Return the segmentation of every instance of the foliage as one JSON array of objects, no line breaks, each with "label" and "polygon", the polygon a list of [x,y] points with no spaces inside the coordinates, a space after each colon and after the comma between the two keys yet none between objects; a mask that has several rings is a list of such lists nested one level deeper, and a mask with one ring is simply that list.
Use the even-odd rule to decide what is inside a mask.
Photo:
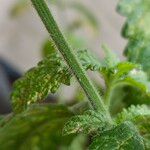
[{"label": "foliage", "polygon": [[[140,46],[148,46],[149,32],[148,28],[149,22],[148,18],[149,14],[148,9],[149,4],[148,0],[135,0],[131,1],[127,0],[121,0],[119,4],[118,9],[122,14],[128,17],[124,30],[125,37],[129,38],[129,43],[132,48],[132,52],[127,48],[126,54],[131,62],[125,61],[120,61],[117,57],[107,46],[103,46],[105,54],[104,59],[100,59],[87,50],[73,51],[64,38],[46,4],[43,0],[31,0],[41,19],[51,36],[51,40],[45,43],[43,50],[43,60],[34,68],[29,71],[20,79],[14,84],[14,89],[12,94],[12,98],[14,113],[12,116],[0,118],[0,149],[68,149],[72,150],[77,149],[84,149],[88,148],[92,150],[121,150],[119,149],[128,150],[149,150],[150,148],[150,92],[149,69],[147,66],[147,59],[150,60],[147,53],[144,57],[139,52],[143,52],[147,51],[149,54],[149,49],[140,49]],[[70,111],[67,107],[59,105],[49,105],[33,104],[45,99],[50,93],[55,93],[62,84],[70,85],[70,80],[74,75],[81,86],[87,97],[88,102],[83,102],[74,106],[70,107]],[[103,87],[103,92],[99,92],[86,73],[87,70],[96,72],[101,76],[105,83]],[[88,110],[84,112],[79,110],[84,108],[85,103]],[[138,41],[144,41],[143,45]],[[132,53],[136,54],[138,53],[138,55],[132,55]],[[144,105],[136,105],[144,103]],[[140,59],[143,61],[136,61]],[[139,57],[140,55],[144,58]],[[63,131],[63,136],[61,135]]]},{"label": "foliage", "polygon": [[103,133],[99,136],[94,139],[92,144],[90,145],[90,149],[93,150],[100,150],[98,149],[105,150],[109,150],[111,149],[118,150],[122,149],[127,150],[131,150],[135,149],[139,150],[143,150],[145,149],[144,146],[143,141],[137,130],[132,123],[128,122],[126,122],[116,127],[111,130],[107,131]]},{"label": "foliage", "polygon": [[101,131],[101,133],[104,129],[105,130],[109,128],[109,124],[107,122],[107,118],[105,118],[105,116],[101,114],[95,112],[91,110],[88,111],[87,111],[82,115],[77,115],[73,117],[69,120],[70,121],[66,123],[64,128],[63,133],[65,135],[76,133],[93,134],[97,132],[97,130]]},{"label": "foliage", "polygon": [[134,105],[132,106],[127,109],[124,109],[120,114],[119,113],[115,119],[115,121],[119,124],[125,121],[132,121],[138,128],[140,132],[144,138],[146,147],[148,149],[150,149],[150,141],[149,143],[150,139],[150,108],[148,106],[144,105],[134,106]]},{"label": "foliage", "polygon": [[73,137],[62,137],[62,129],[64,124],[67,120],[72,114],[65,106],[57,105],[33,105],[25,111],[24,112],[10,118],[3,126],[4,127],[0,129],[0,149],[10,149],[14,150],[19,149],[19,150],[34,149],[47,149],[50,147],[53,149],[57,149],[59,145],[60,146],[67,146]]},{"label": "foliage", "polygon": [[140,63],[145,71],[149,74],[147,75],[150,76],[150,62],[149,64],[150,56],[150,48],[149,50],[150,44],[150,28],[149,30],[150,22],[150,11],[149,13],[150,5],[150,1],[148,0],[131,0],[133,1],[127,0],[120,0],[120,2],[118,6],[118,11],[123,15],[127,17],[127,20],[124,26],[123,31],[123,35],[124,37],[129,39],[129,41],[125,51],[126,56],[127,56],[129,61],[131,61],[135,63]]}]

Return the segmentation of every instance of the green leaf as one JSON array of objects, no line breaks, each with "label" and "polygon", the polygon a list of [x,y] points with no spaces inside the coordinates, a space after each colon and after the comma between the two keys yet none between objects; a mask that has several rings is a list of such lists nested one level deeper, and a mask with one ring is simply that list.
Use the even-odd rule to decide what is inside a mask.
[{"label": "green leaf", "polygon": [[70,79],[71,77],[69,69],[63,62],[63,61],[57,53],[53,53],[42,60],[39,64],[38,62],[38,66],[28,71],[22,78],[15,82],[14,87],[13,85],[14,90],[12,94],[12,96],[13,108],[15,112],[19,112],[23,110],[29,105],[38,101],[44,100],[48,95],[50,93],[54,93],[60,86],[62,84],[70,85]]},{"label": "green leaf", "polygon": [[63,132],[64,135],[74,134],[77,133],[92,134],[97,132],[98,129],[101,132],[109,128],[110,127],[108,123],[106,118],[102,114],[95,112],[91,110],[86,112],[82,115],[78,115],[71,118],[65,125]]},{"label": "green leaf", "polygon": [[23,12],[26,11],[29,5],[28,1],[24,0],[19,0],[11,9],[10,15],[13,17],[15,17],[19,15]]},{"label": "green leaf", "polygon": [[[113,68],[105,70],[104,75],[108,78],[105,78],[106,84],[107,85],[106,92],[105,92],[105,97],[104,97],[106,102],[111,103],[111,106],[116,106],[114,105],[114,99],[113,99],[116,94],[116,92],[118,92],[118,88],[121,88],[119,90],[122,93],[122,96],[117,95],[120,97],[120,100],[119,101],[117,100],[118,102],[120,101],[124,102],[125,104],[129,104],[131,102],[132,104],[133,100],[131,98],[128,97],[131,97],[132,95],[133,94],[133,99],[136,99],[136,95],[135,92],[132,90],[135,89],[135,91],[138,91],[138,95],[140,95],[140,96],[138,100],[137,103],[140,103],[140,98],[141,98],[141,95],[144,99],[141,99],[141,101],[143,100],[144,103],[144,99],[148,102],[150,100],[150,82],[148,80],[147,74],[141,70],[141,67],[135,64],[132,63],[129,63],[129,62],[122,62]],[[129,91],[133,91],[133,93]],[[131,90],[128,90],[128,89],[131,89]],[[117,109],[117,108],[114,108],[114,109]],[[113,110],[113,108],[111,108]]]},{"label": "green leaf", "polygon": [[148,74],[149,77],[150,75],[150,62],[149,64],[150,58],[150,27],[149,29],[150,23],[150,1],[148,0],[120,0],[119,4],[118,5],[118,11],[123,15],[127,17],[127,20],[123,29],[123,35],[124,37],[129,39],[129,41],[125,51],[125,53],[128,58],[128,60],[132,62],[139,63],[143,66],[143,68]]},{"label": "green leaf", "polygon": [[110,78],[110,82],[111,86],[114,86],[115,87],[119,85],[119,86],[122,85],[128,86],[135,87],[141,91],[142,92],[148,95],[149,97],[150,95],[150,82],[148,80],[147,74],[144,73],[139,66],[132,63],[126,62],[122,63],[120,63],[114,68],[113,73]]},{"label": "green leaf", "polygon": [[20,114],[16,115],[7,122],[4,126],[0,128],[0,149],[9,149],[13,150],[20,149],[18,150],[37,149],[57,149],[64,145],[66,146],[71,142],[72,138],[71,136],[69,137],[62,137],[62,129],[64,125],[64,124],[72,114],[65,106],[57,105],[34,105],[28,109],[24,112]]},{"label": "green leaf", "polygon": [[132,106],[127,109],[123,109],[123,111],[119,114],[117,116],[115,120],[116,123],[119,124],[125,121],[132,121],[138,128],[141,134],[144,138],[145,143],[146,147],[150,149],[150,142],[149,144],[150,136],[150,109],[149,107],[145,105],[141,105],[135,106],[134,105]]},{"label": "green leaf", "polygon": [[79,58],[81,63],[86,70],[88,70],[88,69],[93,71],[97,71],[100,70],[101,66],[102,68],[102,65],[99,59],[95,56],[89,51],[85,50],[81,50],[83,51],[78,51],[77,54]]},{"label": "green leaf", "polygon": [[[146,73],[142,71],[140,67],[135,67],[135,68],[129,71],[127,74],[127,71],[124,75],[120,76],[119,80],[116,80],[114,84],[116,87],[117,83],[119,85],[123,85],[123,87],[122,88],[125,94],[124,95],[122,98],[122,100],[125,104],[126,106],[130,106],[132,104],[136,104],[134,105],[141,104],[145,104],[143,103],[150,104],[150,83],[148,79],[148,77]],[[123,67],[122,69],[124,70]]]},{"label": "green leaf", "polygon": [[[86,149],[87,137],[85,135],[79,134],[78,136],[74,138],[69,147],[68,150],[85,150]],[[66,150],[65,148],[64,150]]]},{"label": "green leaf", "polygon": [[102,61],[103,66],[108,68],[112,68],[116,66],[120,61],[116,54],[105,44],[102,45],[102,46],[105,56],[103,60]]},{"label": "green leaf", "polygon": [[123,111],[119,114],[115,120],[117,123],[121,123],[125,121],[131,121],[137,123],[135,124],[140,123],[141,125],[142,121],[144,121],[146,119],[150,119],[150,108],[148,106],[144,105],[140,105],[136,106],[133,105],[127,109],[123,109]]},{"label": "green leaf", "polygon": [[[15,112],[21,112],[21,111],[26,109],[28,105],[35,102],[42,101],[47,97],[49,93],[55,93],[60,86],[61,84],[70,85],[70,81],[72,76],[72,74],[69,69],[64,62],[64,61],[57,52],[55,47],[51,41],[50,42],[46,42],[43,47],[44,48],[43,53],[44,51],[45,58],[34,68],[28,71],[23,77],[16,81],[13,87],[14,89],[12,93],[12,98],[13,108]],[[84,51],[78,51],[77,55],[78,55],[82,64],[86,70],[89,69],[93,71],[95,70],[99,70],[100,68],[100,63],[91,53],[86,50],[82,50]]]},{"label": "green leaf", "polygon": [[43,58],[48,56],[52,54],[57,52],[57,49],[55,45],[52,40],[46,39],[48,40],[45,40],[43,44],[42,49],[41,48]]},{"label": "green leaf", "polygon": [[[122,88],[118,90],[122,92],[123,92],[120,100],[121,101],[123,102],[125,106],[129,106],[132,104],[136,104],[134,105],[141,104],[145,104],[143,103],[150,104],[150,82],[149,82],[147,74],[141,70],[141,67],[132,63],[124,62],[126,63],[121,63],[113,70],[114,74],[110,76],[110,78],[108,84],[110,84],[111,88],[114,89],[120,87],[118,88]],[[118,91],[116,90],[112,91],[110,92],[112,92],[111,95],[115,95],[115,93],[113,93]]]},{"label": "green leaf", "polygon": [[142,137],[140,136],[137,130],[134,125],[130,122],[126,122],[108,131],[106,131],[101,134],[95,138],[90,146],[90,150],[124,150],[135,150],[133,149],[140,150],[145,150],[144,145]]}]

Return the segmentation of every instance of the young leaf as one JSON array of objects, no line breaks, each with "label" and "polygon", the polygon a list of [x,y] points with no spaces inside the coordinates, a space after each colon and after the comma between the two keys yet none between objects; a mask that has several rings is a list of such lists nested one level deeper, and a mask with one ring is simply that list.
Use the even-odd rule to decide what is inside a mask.
[{"label": "young leaf", "polygon": [[62,145],[66,146],[71,142],[72,138],[71,136],[69,137],[62,137],[62,129],[64,125],[64,124],[72,114],[65,106],[57,105],[34,105],[28,109],[24,112],[15,116],[8,121],[4,126],[0,128],[0,149],[9,149],[14,150],[18,149],[22,150],[33,149],[57,149],[61,147]]},{"label": "young leaf", "polygon": [[47,39],[43,44],[41,52],[42,52],[42,54],[43,58],[48,56],[52,54],[57,52],[57,49],[52,40]]},{"label": "young leaf", "polygon": [[90,146],[90,150],[111,150],[109,149],[116,150],[122,150],[120,149],[127,150],[134,150],[134,149],[138,150],[142,150],[146,149],[144,147],[143,139],[142,138],[135,127],[131,122],[125,122],[120,125],[108,131],[106,131],[101,134],[95,138]]},{"label": "young leaf", "polygon": [[116,66],[120,61],[116,54],[110,49],[107,45],[103,44],[102,47],[105,54],[105,56],[103,60],[102,61],[103,66],[108,68],[112,68]]},{"label": "young leaf", "polygon": [[138,121],[141,125],[142,120],[144,121],[146,119],[150,119],[150,109],[149,107],[145,105],[141,105],[140,107],[140,105],[136,106],[133,105],[127,109],[125,109],[119,114],[115,120],[117,123],[121,123],[125,121],[131,121],[136,123],[137,125]]},{"label": "young leaf", "polygon": [[80,60],[80,61],[85,69],[88,70],[88,69],[92,71],[96,71],[101,70],[99,69],[103,66],[102,65],[99,59],[90,52],[86,50],[81,50],[83,51],[78,51],[78,53],[77,54]]},{"label": "young leaf", "polygon": [[86,112],[82,115],[78,115],[71,118],[65,125],[63,132],[64,135],[66,135],[78,133],[90,134],[95,133],[96,133],[98,129],[100,131],[98,132],[103,132],[104,130],[108,130],[109,126],[110,127],[107,121],[108,121],[102,114],[94,112],[94,111],[91,110]]},{"label": "young leaf", "polygon": [[[115,89],[119,87],[123,89],[127,87],[133,87],[130,89],[137,89],[140,93],[142,95],[146,95],[144,96],[150,99],[150,83],[148,80],[147,74],[144,73],[139,66],[132,63],[127,62],[123,62],[121,63],[120,63],[116,66],[113,68],[103,70],[103,75],[105,78],[106,83],[107,87],[105,95],[105,101],[108,103],[110,103],[112,99],[112,98],[116,91]],[[129,97],[132,93],[127,90],[126,92],[124,89],[124,93],[126,94],[122,95],[122,96],[120,101],[124,101],[126,104],[126,98],[127,100],[129,99],[131,102],[132,104],[132,99],[131,99],[127,98],[127,94]],[[134,97],[136,96],[135,94]]]}]

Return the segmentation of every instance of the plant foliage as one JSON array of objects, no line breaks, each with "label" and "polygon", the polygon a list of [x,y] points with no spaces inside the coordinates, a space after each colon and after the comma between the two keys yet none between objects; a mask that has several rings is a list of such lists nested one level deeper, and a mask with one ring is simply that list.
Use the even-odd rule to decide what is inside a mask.
[{"label": "plant foliage", "polygon": [[[28,149],[66,149],[73,150],[77,149],[81,150],[87,148],[91,150],[150,150],[150,95],[149,66],[149,56],[150,52],[149,47],[149,14],[149,0],[121,0],[118,7],[119,12],[128,17],[123,32],[125,37],[129,38],[129,43],[125,52],[130,62],[126,61],[120,61],[117,57],[107,46],[103,46],[105,54],[104,59],[100,59],[87,50],[73,51],[68,45],[45,2],[42,0],[31,0],[33,5],[37,11],[39,15],[51,36],[51,40],[45,43],[43,50],[43,60],[34,68],[30,70],[20,79],[14,85],[14,89],[12,93],[12,100],[14,112],[11,116],[5,117],[0,117],[0,149],[17,149],[21,150]],[[36,103],[43,100],[51,93],[55,93],[62,84],[70,85],[72,76],[75,76],[83,89],[90,105],[86,106],[88,110],[84,112],[78,110],[84,108],[84,102],[79,105],[72,106],[69,111],[67,107],[60,105],[53,105],[49,104],[45,105],[37,104],[33,105],[32,103]],[[93,84],[86,73],[87,70],[96,72],[101,76],[105,83],[103,87],[103,92],[98,91]],[[82,7],[75,5],[74,7],[80,10]]]}]

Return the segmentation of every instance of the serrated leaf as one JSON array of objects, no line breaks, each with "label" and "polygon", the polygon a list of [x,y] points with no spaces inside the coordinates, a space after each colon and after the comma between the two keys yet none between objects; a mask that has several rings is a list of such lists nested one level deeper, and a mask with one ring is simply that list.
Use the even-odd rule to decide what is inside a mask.
[{"label": "serrated leaf", "polygon": [[104,59],[102,61],[102,65],[107,68],[112,68],[116,66],[118,64],[119,64],[120,61],[116,54],[106,45],[105,44],[103,45],[102,46],[105,56]]},{"label": "serrated leaf", "polygon": [[117,116],[116,121],[117,123],[121,123],[125,121],[131,121],[137,123],[137,122],[141,122],[141,121],[149,118],[150,120],[150,108],[148,106],[144,105],[140,105],[136,106],[133,105],[127,109],[123,109],[123,111]]},{"label": "serrated leaf", "polygon": [[146,74],[136,65],[132,63],[125,62],[123,63],[118,64],[116,68],[114,69],[114,73],[112,79],[111,77],[112,83],[116,86],[118,84],[122,84],[130,86],[135,87],[138,89],[139,89],[143,92],[149,95],[150,97],[150,82],[148,80],[147,74]]},{"label": "serrated leaf", "polygon": [[86,70],[88,70],[88,69],[93,71],[97,71],[100,70],[101,66],[102,67],[100,60],[89,51],[85,50],[81,50],[80,52],[79,50],[77,54],[79,58],[81,63]]},{"label": "serrated leaf", "polygon": [[[110,85],[115,88],[119,87],[123,89],[121,90],[124,91],[124,94],[122,93],[123,94],[120,100],[121,101],[126,105],[124,106],[129,106],[132,104],[142,104],[147,103],[145,104],[150,104],[150,83],[148,77],[146,73],[142,71],[141,67],[132,63],[126,62],[118,64],[118,66],[111,72],[115,72],[110,77],[108,84],[112,84]],[[115,92],[114,90],[112,94],[115,94],[116,90]]]},{"label": "serrated leaf", "polygon": [[131,0],[133,1],[127,0],[120,0],[119,4],[118,5],[118,11],[123,15],[127,17],[127,20],[123,29],[123,36],[129,39],[129,42],[126,48],[125,53],[129,60],[130,61],[137,63],[140,63],[143,67],[143,68],[148,74],[149,77],[150,73],[150,67],[149,63],[150,59],[150,48],[149,50],[150,44],[150,27],[149,29],[150,23],[150,1],[148,0]]},{"label": "serrated leaf", "polygon": [[90,146],[90,150],[122,150],[135,150],[133,149],[140,150],[144,150],[144,143],[142,138],[135,127],[131,122],[126,122],[116,127],[111,130],[104,132],[95,138]]},{"label": "serrated leaf", "polygon": [[86,112],[82,115],[78,115],[71,118],[65,125],[63,132],[64,135],[74,134],[77,133],[92,134],[97,132],[98,129],[100,133],[101,132],[108,129],[110,127],[105,117],[99,113],[97,113],[91,110]]},{"label": "serrated leaf", "polygon": [[150,139],[150,109],[149,107],[145,105],[141,105],[135,106],[134,105],[132,106],[127,109],[123,109],[123,111],[119,114],[118,115],[115,120],[115,122],[119,124],[125,121],[131,121],[138,127],[141,134],[145,139],[144,138],[145,144],[147,149],[150,148],[149,142],[148,142]]},{"label": "serrated leaf", "polygon": [[20,114],[16,115],[7,122],[4,126],[0,128],[0,149],[9,149],[13,150],[20,149],[18,150],[37,149],[56,149],[61,147],[61,145],[66,145],[66,147],[72,138],[73,137],[62,137],[62,129],[64,125],[64,124],[72,114],[65,106],[57,105],[34,105],[28,109],[24,112]]},{"label": "serrated leaf", "polygon": [[[51,43],[50,44],[46,43],[46,47],[43,47],[47,50],[46,55],[49,55],[43,59],[36,67],[28,71],[23,77],[16,81],[13,87],[14,89],[12,93],[12,98],[13,108],[15,112],[20,112],[25,109],[28,108],[26,107],[32,103],[33,103],[44,100],[48,95],[50,93],[55,93],[60,86],[61,84],[70,85],[70,80],[72,76],[72,74],[69,69],[65,64],[63,60],[55,50],[55,46]],[[99,69],[100,65],[99,61],[94,59],[94,56],[91,56],[89,52],[85,50],[83,51],[79,51],[77,54],[82,64],[86,70],[88,69],[92,70]]]},{"label": "serrated leaf", "polygon": [[134,105],[141,104],[145,104],[143,103],[150,104],[150,83],[148,79],[148,77],[146,73],[142,71],[140,66],[132,63],[126,62],[122,62],[118,64],[118,65],[111,69],[111,72],[109,71],[108,77],[106,81],[107,85],[106,91],[105,95],[107,96],[104,97],[106,101],[110,101],[110,105],[111,113],[113,110],[113,114],[114,113],[120,110],[124,107],[130,106],[132,104],[136,104]]},{"label": "serrated leaf", "polygon": [[28,71],[22,78],[15,82],[14,87],[13,85],[14,90],[12,94],[12,98],[13,106],[15,112],[19,112],[26,108],[26,107],[32,103],[43,100],[47,97],[49,93],[54,93],[58,89],[61,84],[64,84],[69,85],[70,83],[70,79],[71,77],[70,72],[68,68],[63,62],[63,61],[58,54],[54,53],[44,58],[39,64],[38,62],[38,66]]}]

